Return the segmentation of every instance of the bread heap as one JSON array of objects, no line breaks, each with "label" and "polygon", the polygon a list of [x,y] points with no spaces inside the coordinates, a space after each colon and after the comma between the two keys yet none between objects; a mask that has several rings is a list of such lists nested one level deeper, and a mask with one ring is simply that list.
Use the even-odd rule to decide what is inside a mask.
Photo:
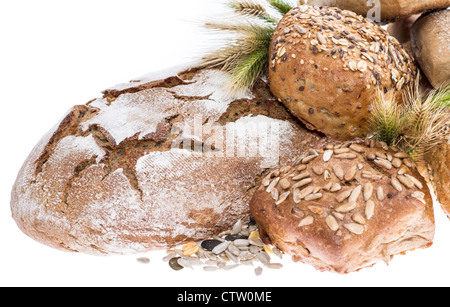
[{"label": "bread heap", "polygon": [[255,193],[251,202],[251,211],[263,236],[283,251],[293,256],[293,260],[311,264],[318,270],[342,273],[350,273],[372,265],[381,260],[388,262],[393,255],[400,254],[413,249],[429,247],[432,243],[435,228],[432,201],[428,187],[406,154],[384,144],[371,141],[363,143],[350,143],[328,144],[323,147],[312,147],[296,159],[293,163],[283,164],[271,170]]},{"label": "bread heap", "polygon": [[352,12],[328,7],[320,8],[309,6],[301,6],[292,10],[283,17],[274,34],[270,54],[269,81],[272,93],[277,97],[300,119],[311,129],[317,129],[331,138],[345,140],[356,137],[365,137],[368,132],[368,120],[375,95],[378,89],[385,91],[394,90],[401,96],[408,84],[415,78],[416,68],[411,57],[400,44],[383,29],[367,19]]},{"label": "bread heap", "polygon": [[[217,70],[188,70],[181,68],[151,75],[106,90],[103,97],[72,108],[59,124],[37,144],[22,167],[12,191],[11,208],[13,217],[22,231],[33,239],[58,249],[95,254],[125,254],[143,252],[156,248],[162,248],[206,238],[232,227],[236,220],[248,221],[250,217],[249,202],[253,191],[266,169],[280,162],[285,163],[311,144],[321,144],[324,138],[301,127],[293,116],[270,94],[267,84],[260,81],[250,96],[231,99],[221,88],[225,75]],[[223,128],[222,142],[208,143],[217,128]],[[259,151],[249,153],[256,148],[251,144],[259,144]]]},{"label": "bread heap", "polygon": [[[407,154],[395,147],[368,139],[368,125],[375,93],[393,91],[400,98],[416,76],[416,64],[397,40],[373,22],[357,14],[368,13],[360,6],[367,1],[346,1],[314,1],[339,7],[300,6],[289,11],[277,25],[268,51],[268,75],[258,79],[251,91],[233,98],[223,85],[229,77],[224,71],[192,65],[154,74],[105,90],[102,97],[73,108],[35,147],[22,167],[12,191],[11,208],[13,217],[22,231],[37,241],[59,249],[100,255],[138,253],[204,239],[231,228],[236,220],[247,222],[253,215],[265,240],[299,261],[310,264],[320,270],[347,274],[370,266],[381,260],[388,262],[393,255],[431,246],[435,231],[432,198],[426,183]],[[433,83],[449,77],[438,66],[446,67],[449,56],[439,57],[435,51],[447,36],[433,29],[449,16],[448,11],[421,17],[413,27],[412,48],[419,64]],[[426,157],[434,172],[433,178],[443,207],[450,216],[449,189],[449,141],[447,132],[443,131],[447,140]],[[448,0],[402,2],[398,1],[381,1],[383,21],[395,19],[432,8],[449,6]],[[273,23],[262,7],[257,6],[252,16]],[[251,2],[242,1],[235,7],[248,17]],[[343,10],[348,4],[356,13]]]},{"label": "bread heap", "polygon": [[[377,1],[359,0],[309,0],[308,3],[313,5],[337,7],[339,8],[353,11],[360,15],[371,17],[371,16],[380,18],[380,22],[385,23],[403,18],[429,10],[444,8],[450,7],[450,0],[381,0]],[[377,5],[379,2],[380,16],[377,16],[376,10],[378,9]]]}]

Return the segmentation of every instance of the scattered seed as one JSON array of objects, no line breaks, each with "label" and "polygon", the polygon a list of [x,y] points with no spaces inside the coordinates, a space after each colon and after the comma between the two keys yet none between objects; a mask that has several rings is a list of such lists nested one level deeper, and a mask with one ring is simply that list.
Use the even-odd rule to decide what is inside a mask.
[{"label": "scattered seed", "polygon": [[298,181],[299,180],[303,179],[307,177],[310,177],[310,173],[307,171],[305,171],[292,178],[292,180]]},{"label": "scattered seed", "polygon": [[394,167],[396,168],[400,168],[402,164],[402,161],[398,158],[393,158],[392,162],[391,162]]},{"label": "scattered seed", "polygon": [[329,228],[333,231],[335,231],[339,229],[339,225],[335,218],[331,215],[328,215],[325,220],[325,221]]},{"label": "scattered seed", "polygon": [[314,193],[316,194],[311,194],[305,197],[306,202],[307,201],[310,201],[319,199],[323,196],[322,193]]},{"label": "scattered seed", "polygon": [[426,203],[424,199],[425,194],[424,193],[419,191],[415,191],[411,196],[417,199],[423,203],[425,206],[426,204]]},{"label": "scattered seed", "polygon": [[298,182],[292,186],[293,188],[293,189],[301,187],[306,185],[312,182],[312,179],[311,178],[307,178],[305,179],[304,179]]},{"label": "scattered seed", "polygon": [[344,213],[349,212],[355,209],[358,205],[357,203],[353,201],[354,202],[349,202],[340,206],[336,208],[336,211],[339,212]]},{"label": "scattered seed", "polygon": [[348,182],[348,181],[352,181],[355,177],[357,173],[357,168],[358,167],[354,166],[352,167],[346,172],[344,176],[344,180]]},{"label": "scattered seed", "polygon": [[343,154],[339,154],[335,155],[335,158],[342,159],[354,159],[358,156],[356,154],[352,153],[341,153]]},{"label": "scattered seed", "polygon": [[409,155],[406,153],[402,152],[398,152],[393,155],[395,158],[399,158],[401,159],[405,158],[409,158]]},{"label": "scattered seed", "polygon": [[226,241],[217,245],[211,252],[217,255],[225,251],[231,243],[231,241]]},{"label": "scattered seed", "polygon": [[315,175],[316,174],[318,176],[322,175],[324,173],[324,169],[322,167],[318,166],[313,166],[312,169]]},{"label": "scattered seed", "polygon": [[348,147],[352,150],[359,153],[363,153],[365,150],[366,149],[362,146],[357,144],[352,144]]},{"label": "scattered seed", "polygon": [[256,258],[260,261],[262,262],[260,263],[266,264],[266,265],[270,263],[271,259],[269,255],[265,252],[260,252],[256,254]]},{"label": "scattered seed", "polygon": [[313,213],[321,215],[323,213],[323,209],[321,207],[315,206],[310,205],[309,207],[308,205],[308,209]]},{"label": "scattered seed", "polygon": [[383,186],[379,186],[377,189],[377,198],[379,201],[383,201],[385,197],[384,191],[382,187]]},{"label": "scattered seed", "polygon": [[258,238],[251,238],[253,239],[248,239],[248,240],[250,244],[255,246],[262,247],[264,246],[264,244],[262,240]]},{"label": "scattered seed", "polygon": [[365,218],[364,218],[360,212],[357,212],[353,214],[351,218],[352,218],[352,220],[360,224],[364,225],[366,222]]},{"label": "scattered seed", "polygon": [[403,189],[398,179],[394,176],[391,179],[391,184],[397,191],[401,192]]},{"label": "scattered seed", "polygon": [[357,64],[357,69],[361,72],[365,72],[367,69],[367,65],[366,61],[361,60],[361,62],[360,60]]},{"label": "scattered seed", "polygon": [[179,264],[178,261],[178,260],[182,259],[179,257],[174,257],[169,260],[169,266],[174,270],[179,271],[177,270],[182,270],[184,267]]},{"label": "scattered seed", "polygon": [[398,177],[397,175],[397,179],[404,185],[408,188],[411,189],[414,187],[414,182],[410,179],[407,177],[403,175],[399,175]]},{"label": "scattered seed", "polygon": [[290,194],[292,192],[288,191],[284,193],[283,193],[276,202],[276,203],[274,204],[279,205],[285,201]]},{"label": "scattered seed", "polygon": [[383,159],[375,159],[374,162],[375,164],[384,168],[388,170],[392,169],[392,165],[391,162],[388,161]]},{"label": "scattered seed", "polygon": [[238,247],[243,246],[248,246],[250,244],[248,239],[237,239],[233,241],[234,246]]},{"label": "scattered seed", "polygon": [[288,179],[284,178],[282,179],[281,179],[279,183],[281,187],[285,190],[289,188],[291,185],[290,181]]},{"label": "scattered seed", "polygon": [[418,189],[422,189],[423,187],[422,183],[419,180],[412,176],[408,174],[404,174],[404,176],[405,176],[411,180]]},{"label": "scattered seed", "polygon": [[258,266],[259,267],[255,268],[255,274],[256,276],[260,276],[261,275],[263,271],[262,267]]},{"label": "scattered seed", "polygon": [[358,235],[362,234],[364,231],[364,226],[357,223],[347,223],[349,224],[344,224],[344,227],[351,232]]},{"label": "scattered seed", "polygon": [[206,271],[210,272],[219,270],[219,267],[215,266],[205,266],[204,265],[203,270]]},{"label": "scattered seed", "polygon": [[334,183],[330,189],[330,192],[336,192],[341,190],[342,188],[342,186],[338,183]]},{"label": "scattered seed", "polygon": [[344,201],[346,199],[351,195],[352,191],[351,189],[347,189],[336,196],[336,200],[340,203]]},{"label": "scattered seed", "polygon": [[270,255],[271,254],[273,254],[273,252],[272,248],[268,245],[264,245],[263,248],[266,253]]},{"label": "scattered seed", "polygon": [[315,155],[310,155],[308,156],[303,159],[302,160],[302,164],[307,164],[313,160],[318,156]]},{"label": "scattered seed", "polygon": [[274,269],[280,269],[284,266],[280,263],[270,263],[266,265],[267,268]]},{"label": "scattered seed", "polygon": [[241,232],[242,228],[243,225],[242,220],[238,220],[235,224],[232,229],[232,234],[237,234]]},{"label": "scattered seed", "polygon": [[278,177],[274,179],[269,185],[266,190],[266,192],[270,193],[276,186],[280,180],[280,177]]},{"label": "scattered seed", "polygon": [[[304,213],[301,209],[297,207],[293,207],[291,211],[292,215],[293,215],[297,218],[301,219],[303,218],[305,214]],[[294,198],[294,203],[295,201],[295,196]]]},{"label": "scattered seed", "polygon": [[137,258],[137,261],[140,263],[146,264],[150,263],[150,259],[146,257],[141,257]]},{"label": "scattered seed", "polygon": [[272,189],[270,193],[271,193],[271,196],[273,200],[278,201],[279,197],[279,193],[278,189],[274,188],[275,189]]},{"label": "scattered seed", "polygon": [[305,226],[310,225],[314,222],[314,218],[312,216],[308,216],[304,218],[303,218],[298,225],[300,227],[301,227]]},{"label": "scattered seed", "polygon": [[351,202],[356,202],[358,199],[361,193],[362,187],[363,186],[359,185],[358,186],[354,188],[349,197],[348,201]]},{"label": "scattered seed", "polygon": [[364,189],[363,196],[365,201],[368,201],[372,195],[373,191],[373,187],[372,183],[368,182],[364,185]]},{"label": "scattered seed", "polygon": [[328,162],[331,158],[331,157],[333,154],[333,150],[325,150],[323,156],[323,160],[324,162]]},{"label": "scattered seed", "polygon": [[341,180],[345,179],[344,178],[344,173],[342,168],[337,164],[334,164],[332,168],[334,173],[336,176],[337,177]]},{"label": "scattered seed", "polygon": [[375,208],[375,204],[372,200],[368,200],[366,203],[365,212],[366,219],[371,219],[374,213]]},{"label": "scattered seed", "polygon": [[307,32],[307,30],[301,26],[299,25],[294,25],[294,29],[300,34],[306,34]]}]

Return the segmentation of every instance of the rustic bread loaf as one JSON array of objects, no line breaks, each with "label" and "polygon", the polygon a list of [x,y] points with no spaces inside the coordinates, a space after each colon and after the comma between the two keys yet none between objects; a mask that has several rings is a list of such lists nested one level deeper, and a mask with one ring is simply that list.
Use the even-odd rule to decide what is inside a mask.
[{"label": "rustic bread loaf", "polygon": [[[311,0],[307,3],[314,5],[339,7],[341,9],[351,10],[365,17],[379,17],[381,22],[385,23],[386,22],[393,21],[429,10],[444,8],[450,7],[450,0],[382,0],[378,1],[360,0]],[[377,3],[381,4],[379,12],[380,16],[377,16]]]},{"label": "rustic bread loaf", "polygon": [[411,31],[411,39],[412,49],[416,59],[425,75],[433,86],[437,86],[444,81],[450,82],[450,22],[450,10],[442,10],[421,16],[413,25]]},{"label": "rustic bread loaf", "polygon": [[365,143],[343,143],[329,144],[323,147],[312,146],[293,163],[283,164],[271,170],[253,196],[251,203],[251,211],[263,237],[286,253],[292,255],[294,261],[300,261],[312,265],[318,270],[348,273],[373,265],[380,260],[389,261],[392,256],[411,250],[430,246],[434,237],[435,226],[432,200],[428,187],[406,154],[387,147],[384,143],[369,141]]},{"label": "rustic bread loaf", "polygon": [[316,8],[309,6],[300,6],[287,13],[279,24],[273,37],[270,57],[269,81],[272,93],[282,101],[294,115],[306,123],[308,128],[318,130],[332,138],[345,140],[356,137],[366,137],[368,130],[368,119],[377,89],[386,91],[393,89],[400,95],[414,78],[416,69],[413,60],[400,44],[383,29],[372,22],[352,12],[333,8]]},{"label": "rustic bread loaf", "polygon": [[310,133],[271,95],[267,84],[260,80],[248,96],[231,99],[221,86],[226,75],[218,70],[197,70],[180,68],[151,75],[104,91],[104,96],[86,104],[73,107],[63,120],[38,143],[21,169],[12,191],[11,208],[13,217],[23,232],[38,241],[58,249],[96,254],[125,254],[145,251],[160,247],[168,247],[188,241],[202,239],[230,228],[237,219],[249,220],[249,202],[255,186],[267,169],[281,162],[286,163],[311,144],[319,144],[325,140],[322,135]]}]

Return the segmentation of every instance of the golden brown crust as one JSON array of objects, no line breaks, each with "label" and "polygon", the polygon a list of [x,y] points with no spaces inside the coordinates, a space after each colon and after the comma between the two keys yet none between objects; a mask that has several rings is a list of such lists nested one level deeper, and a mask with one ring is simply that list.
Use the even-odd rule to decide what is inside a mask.
[{"label": "golden brown crust", "polygon": [[449,219],[450,217],[450,135],[447,134],[446,140],[445,140],[438,146],[426,157],[431,169],[432,181],[434,188],[435,188],[438,200],[440,203],[442,208],[446,214]]},{"label": "golden brown crust", "polygon": [[419,64],[421,69],[427,77],[431,84],[436,87],[442,82],[450,80],[450,35],[449,31],[450,17],[450,10],[443,10],[424,15],[415,22],[411,30],[411,45],[416,59]]},{"label": "golden brown crust", "polygon": [[319,270],[341,273],[348,273],[371,266],[380,260],[388,261],[392,256],[406,251],[431,246],[434,235],[434,216],[431,196],[425,181],[418,173],[409,159],[402,153],[391,149],[385,150],[383,144],[366,142],[366,144],[339,144],[311,150],[299,157],[296,163],[286,164],[273,169],[263,181],[261,186],[253,196],[251,203],[251,211],[263,236],[283,251],[293,256],[293,260],[310,264]]},{"label": "golden brown crust", "polygon": [[290,11],[279,24],[273,37],[270,55],[269,81],[272,93],[282,101],[292,113],[306,123],[308,128],[318,130],[332,138],[345,140],[356,137],[364,137],[368,129],[368,119],[372,102],[377,88],[384,90],[396,89],[399,95],[414,78],[416,69],[411,58],[398,42],[379,26],[349,11],[344,11],[334,8],[319,9],[308,6],[301,6]]},{"label": "golden brown crust", "polygon": [[[435,9],[446,8],[450,6],[450,0],[380,0],[380,21],[385,23],[386,22],[393,21],[426,11]],[[373,9],[377,1],[373,1],[371,5],[367,0],[313,0],[309,2],[311,5],[332,6],[354,11],[356,13],[365,17],[369,14],[373,14]]]}]

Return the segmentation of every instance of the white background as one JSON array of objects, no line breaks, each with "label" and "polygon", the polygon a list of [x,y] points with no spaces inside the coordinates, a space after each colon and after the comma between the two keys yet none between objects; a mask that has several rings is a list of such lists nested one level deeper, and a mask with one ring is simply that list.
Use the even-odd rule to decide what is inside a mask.
[{"label": "white background", "polygon": [[[101,257],[58,251],[33,241],[20,231],[11,217],[9,206],[11,188],[22,164],[35,144],[73,105],[86,103],[93,98],[99,97],[102,90],[145,74],[189,61],[201,51],[206,39],[204,33],[199,30],[198,21],[210,18],[221,11],[220,0],[174,0],[170,1],[140,0],[84,0],[72,1],[50,0],[17,0],[0,2],[0,85],[1,113],[0,229],[0,286],[449,286],[450,222],[436,205],[436,236],[432,248],[410,252],[405,255],[394,257],[389,266],[382,263],[356,273],[345,275],[319,272],[304,264],[293,264],[286,255],[283,259],[284,268],[280,270],[265,270],[261,276],[256,277],[251,266],[243,266],[233,271],[204,272],[199,268],[195,270],[172,271],[161,259],[165,252],[151,252],[139,255]],[[136,261],[137,256],[147,256],[152,263],[144,265]]]}]

